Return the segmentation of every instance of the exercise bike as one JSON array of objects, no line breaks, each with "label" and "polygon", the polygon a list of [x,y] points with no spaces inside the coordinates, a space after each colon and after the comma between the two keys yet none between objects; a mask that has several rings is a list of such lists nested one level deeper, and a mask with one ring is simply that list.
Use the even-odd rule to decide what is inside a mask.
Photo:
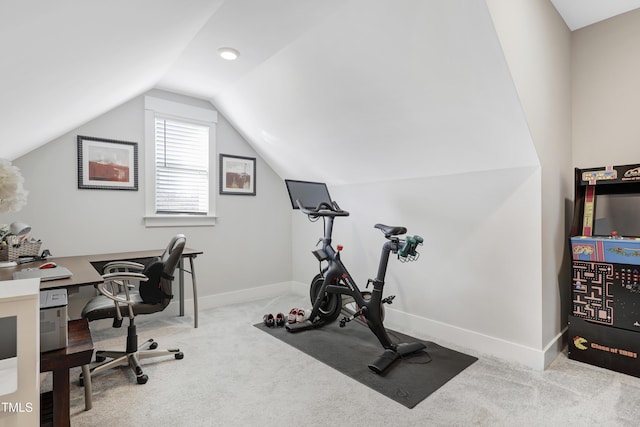
[{"label": "exercise bike", "polygon": [[[340,326],[344,327],[350,321],[359,319],[369,327],[384,348],[383,354],[367,366],[377,374],[382,374],[396,361],[404,356],[419,352],[426,348],[423,343],[417,342],[396,344],[391,341],[383,325],[384,315],[383,304],[391,304],[395,296],[383,297],[386,272],[390,254],[397,254],[399,260],[403,262],[412,261],[418,258],[417,246],[423,244],[423,238],[419,236],[408,236],[403,239],[399,237],[408,231],[405,227],[376,224],[374,227],[382,232],[387,240],[383,245],[376,278],[368,280],[366,288],[372,285],[372,292],[360,290],[340,259],[341,246],[337,245],[337,250],[332,247],[332,235],[334,218],[349,216],[349,212],[341,209],[335,201],[322,202],[315,208],[306,208],[300,200],[296,200],[299,209],[313,221],[324,218],[324,237],[321,241],[323,248],[312,251],[320,264],[320,273],[313,278],[310,289],[310,295],[313,306],[308,320],[285,325],[289,333],[317,328],[336,320],[343,310],[350,314],[340,319]],[[351,303],[355,303],[355,310],[350,309]],[[343,294],[348,303],[343,304]],[[323,268],[323,261],[328,264]]]}]

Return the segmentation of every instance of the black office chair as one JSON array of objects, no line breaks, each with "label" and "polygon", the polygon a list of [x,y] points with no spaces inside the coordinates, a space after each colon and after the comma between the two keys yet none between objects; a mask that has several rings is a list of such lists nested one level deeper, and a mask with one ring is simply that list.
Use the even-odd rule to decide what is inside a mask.
[{"label": "black office chair", "polygon": [[[182,359],[185,355],[178,349],[159,350],[157,342],[150,338],[139,346],[134,318],[138,315],[160,312],[168,306],[171,300],[173,274],[179,262],[186,243],[186,237],[180,234],[173,237],[161,257],[154,258],[145,265],[133,262],[113,262],[104,266],[104,283],[95,286],[101,294],[89,300],[82,312],[82,317],[90,321],[113,318],[113,327],[120,327],[122,323],[122,313],[126,312],[129,318],[126,351],[96,351],[96,362],[103,362],[108,358],[112,359],[90,369],[91,377],[98,373],[116,366],[128,364],[135,374],[139,385],[147,382],[148,376],[143,373],[139,360],[146,358],[173,354],[176,359]],[[134,290],[135,282],[139,282],[138,293]],[[84,383],[81,375],[80,382]]]}]

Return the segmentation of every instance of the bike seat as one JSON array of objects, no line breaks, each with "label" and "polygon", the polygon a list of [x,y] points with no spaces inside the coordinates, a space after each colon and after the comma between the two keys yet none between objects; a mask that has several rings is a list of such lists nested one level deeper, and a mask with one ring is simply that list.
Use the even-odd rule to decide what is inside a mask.
[{"label": "bike seat", "polygon": [[380,229],[385,235],[386,236],[395,236],[404,234],[408,231],[405,227],[395,226],[389,226],[382,224],[375,224],[374,228]]}]

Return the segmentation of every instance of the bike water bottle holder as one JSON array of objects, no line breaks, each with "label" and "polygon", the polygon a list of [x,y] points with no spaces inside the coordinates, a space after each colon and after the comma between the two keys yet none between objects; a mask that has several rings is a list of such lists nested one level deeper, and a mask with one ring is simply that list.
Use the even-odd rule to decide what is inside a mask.
[{"label": "bike water bottle holder", "polygon": [[415,255],[407,255],[406,257],[398,256],[398,260],[402,263],[410,262],[415,261],[419,258],[420,254],[417,252],[415,252]]},{"label": "bike water bottle holder", "polygon": [[398,250],[398,258],[400,262],[407,262],[414,261],[418,259],[420,254],[417,251],[417,246],[422,245],[424,240],[421,236],[416,235],[414,236],[408,236],[405,240],[405,242],[402,248]]}]

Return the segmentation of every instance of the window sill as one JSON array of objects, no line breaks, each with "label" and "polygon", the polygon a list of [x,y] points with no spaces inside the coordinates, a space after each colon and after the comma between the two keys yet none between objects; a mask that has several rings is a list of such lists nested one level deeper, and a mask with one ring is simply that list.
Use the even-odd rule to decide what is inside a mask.
[{"label": "window sill", "polygon": [[146,216],[143,218],[145,227],[173,227],[177,226],[200,227],[214,226],[216,223],[216,216],[201,216],[179,215],[165,215],[157,216]]}]

